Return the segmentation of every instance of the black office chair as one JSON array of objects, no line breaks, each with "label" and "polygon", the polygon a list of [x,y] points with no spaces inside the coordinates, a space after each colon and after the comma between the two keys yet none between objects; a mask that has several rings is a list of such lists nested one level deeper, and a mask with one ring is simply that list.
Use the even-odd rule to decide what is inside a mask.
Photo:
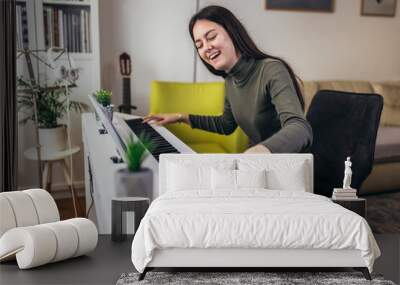
[{"label": "black office chair", "polygon": [[343,92],[326,90],[321,90],[314,97],[311,103],[306,117],[313,129],[313,144],[311,150],[314,156],[314,193],[326,196],[331,197],[334,187],[341,188],[342,186],[344,174],[344,162],[347,156],[351,156],[353,174],[351,186],[359,190],[363,182],[371,172],[374,159],[374,154],[377,132],[379,124],[381,112],[383,107],[383,100],[382,96],[375,94],[367,94]]}]

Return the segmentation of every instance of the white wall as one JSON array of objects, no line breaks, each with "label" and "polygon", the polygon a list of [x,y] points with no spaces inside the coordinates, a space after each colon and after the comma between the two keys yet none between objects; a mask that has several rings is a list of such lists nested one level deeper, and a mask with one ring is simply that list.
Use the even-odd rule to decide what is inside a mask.
[{"label": "white wall", "polygon": [[195,1],[181,0],[100,0],[100,34],[102,87],[113,91],[113,104],[120,104],[122,100],[122,78],[119,71],[118,58],[123,51],[131,55],[132,63],[132,104],[137,105],[139,114],[146,114],[148,110],[148,100],[149,88],[151,80],[183,81],[191,81],[193,77],[193,63],[194,59],[191,40],[187,30],[187,24],[195,9]]},{"label": "white wall", "polygon": [[[214,1],[200,0],[200,8],[210,4],[222,5],[232,10],[242,21],[253,38],[261,49],[271,54],[283,57],[291,64],[295,71],[303,80],[332,79],[387,80],[400,79],[400,5],[397,5],[396,17],[360,17],[360,0],[336,0],[334,13],[293,12],[264,10],[264,0],[224,0]],[[151,80],[192,81],[194,64],[193,48],[187,29],[189,18],[195,12],[196,0],[100,0],[100,27],[102,87],[114,90],[116,103],[120,103],[120,78],[118,68],[115,64],[120,53],[124,51],[130,53],[133,59],[132,102],[139,106],[138,114],[146,114],[148,109],[148,97]],[[196,81],[221,80],[209,74],[200,61],[196,71]]]},{"label": "white wall", "polygon": [[[264,10],[264,1],[221,0],[220,0],[218,1],[201,1],[201,6],[218,3],[234,12],[242,21],[249,32],[260,48],[268,53],[282,57],[290,63],[298,75],[304,80],[325,79],[348,79],[375,80],[400,79],[400,5],[397,5],[397,12],[395,18],[360,16],[360,0],[336,0],[334,13],[320,13]],[[208,72],[205,68],[198,68],[199,81],[209,79]]]}]

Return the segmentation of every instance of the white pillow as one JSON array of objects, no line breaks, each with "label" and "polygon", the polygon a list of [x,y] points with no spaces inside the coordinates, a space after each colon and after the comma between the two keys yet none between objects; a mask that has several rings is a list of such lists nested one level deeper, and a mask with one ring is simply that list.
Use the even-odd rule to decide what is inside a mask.
[{"label": "white pillow", "polygon": [[267,188],[267,172],[264,168],[263,170],[236,170],[236,176],[237,186],[239,189],[242,188]]},{"label": "white pillow", "polygon": [[227,190],[235,190],[237,185],[236,180],[236,170],[227,170],[211,168],[211,189],[214,190],[224,189]]},{"label": "white pillow", "polygon": [[305,161],[293,160],[274,160],[260,159],[254,160],[238,159],[238,166],[239,170],[251,170],[266,169],[266,176],[267,186],[266,188],[274,190],[306,191],[308,186],[310,182],[307,177],[308,170],[307,165]]},{"label": "white pillow", "polygon": [[212,186],[210,187],[214,190],[239,190],[243,188],[266,188],[267,184],[266,177],[266,170],[253,170],[249,171],[245,170],[229,170],[217,169],[213,168],[211,171],[211,180]]},{"label": "white pillow", "polygon": [[235,161],[218,161],[211,163],[207,164],[203,163],[204,164],[176,161],[167,163],[167,183],[166,187],[167,191],[174,191],[197,190],[211,190],[211,168],[220,169],[235,169]]},{"label": "white pillow", "polygon": [[304,163],[298,163],[294,167],[287,171],[282,171],[275,169],[267,171],[268,188],[275,190],[280,190],[299,191],[306,192],[306,177],[304,174],[303,166],[304,168]]}]

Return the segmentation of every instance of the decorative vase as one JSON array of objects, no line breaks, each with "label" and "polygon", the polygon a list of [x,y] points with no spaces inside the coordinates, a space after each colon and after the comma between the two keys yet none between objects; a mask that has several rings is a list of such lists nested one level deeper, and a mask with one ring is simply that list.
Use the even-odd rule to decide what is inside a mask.
[{"label": "decorative vase", "polygon": [[65,125],[61,125],[55,128],[39,128],[39,141],[43,151],[50,152],[57,152],[62,151],[66,149],[67,134]]},{"label": "decorative vase", "polygon": [[113,110],[114,106],[115,105],[111,104],[104,107],[105,114],[107,118],[111,123],[113,119]]},{"label": "decorative vase", "polygon": [[153,174],[151,169],[147,168],[143,168],[138,171],[133,172],[126,168],[116,170],[115,177],[115,181],[116,197],[146,197],[151,199],[153,195]]}]

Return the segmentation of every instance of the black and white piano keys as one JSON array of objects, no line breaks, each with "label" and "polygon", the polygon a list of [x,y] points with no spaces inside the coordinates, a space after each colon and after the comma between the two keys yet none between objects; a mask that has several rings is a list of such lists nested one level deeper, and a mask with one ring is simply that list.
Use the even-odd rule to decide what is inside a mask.
[{"label": "black and white piano keys", "polygon": [[[94,113],[86,113],[82,115],[82,135],[84,147],[85,165],[85,182],[86,208],[88,210],[93,196],[94,204],[89,216],[97,225],[100,234],[111,234],[111,203],[117,192],[115,188],[114,175],[117,170],[126,167],[126,163],[115,163],[109,158],[115,156],[121,156],[117,151],[115,139],[112,138],[110,134],[99,134]],[[137,138],[143,132],[152,138],[157,147],[144,160],[142,166],[149,168],[153,171],[153,192],[150,198],[152,200],[158,197],[158,163],[159,155],[163,153],[195,153],[194,151],[164,127],[153,125],[143,124],[141,117],[119,113],[114,113],[113,125],[119,136],[125,142],[130,134]],[[132,212],[126,212],[126,217],[128,224],[132,228],[127,227],[128,233],[133,233]]]}]

